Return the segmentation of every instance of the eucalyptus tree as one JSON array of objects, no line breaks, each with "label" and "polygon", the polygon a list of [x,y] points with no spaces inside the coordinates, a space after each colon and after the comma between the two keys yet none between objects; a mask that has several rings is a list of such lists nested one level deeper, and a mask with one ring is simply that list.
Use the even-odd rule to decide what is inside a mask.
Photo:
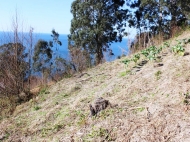
[{"label": "eucalyptus tree", "polygon": [[52,68],[55,68],[56,69],[56,73],[58,73],[59,70],[63,70],[63,68],[59,65],[62,64],[63,66],[63,62],[61,61],[66,61],[61,57],[60,53],[61,54],[60,50],[59,49],[60,46],[62,46],[62,43],[59,38],[59,33],[54,30],[56,29],[53,29],[52,31],[51,38],[52,36],[52,41],[50,42],[52,47],[54,47],[53,51],[54,53],[52,54],[53,58],[53,64]]},{"label": "eucalyptus tree", "polygon": [[172,28],[176,26],[181,26],[185,23],[186,23],[188,17],[188,13],[190,10],[189,0],[182,1],[182,0],[176,1],[178,0],[137,0],[127,3],[132,9],[136,9],[131,11],[132,18],[129,21],[129,25],[139,29],[140,33],[143,27],[149,30],[152,34],[156,35],[160,35],[160,33],[164,33],[165,37],[165,38],[169,38],[172,33]]},{"label": "eucalyptus tree", "polygon": [[178,6],[180,6],[183,13],[184,13],[188,20],[190,20],[190,0],[181,0],[176,2],[178,3]]},{"label": "eucalyptus tree", "polygon": [[174,31],[176,27],[185,26],[187,25],[187,20],[190,18],[188,13],[190,12],[190,0],[183,0],[185,1],[180,0],[176,1],[178,0],[166,0],[167,6],[170,13],[171,18],[170,23],[171,32],[173,35],[173,29]]},{"label": "eucalyptus tree", "polygon": [[[50,42],[55,45],[55,48],[56,52],[60,51],[59,50],[59,48],[57,47],[62,46],[62,43],[59,39],[59,33],[54,30],[56,29],[53,29],[52,32],[51,36],[53,39],[54,40]],[[57,54],[59,53],[55,53]],[[58,56],[60,55],[56,55]]]},{"label": "eucalyptus tree", "polygon": [[166,10],[164,4],[164,0],[138,0],[127,4],[131,7],[129,8],[136,9],[132,11],[131,17],[132,17],[129,22],[129,25],[139,29],[140,32],[143,29],[141,28],[149,29],[152,33],[156,34],[161,30],[162,22],[166,19],[164,19],[168,13],[166,13]]},{"label": "eucalyptus tree", "polygon": [[38,41],[35,46],[34,48],[33,63],[33,68],[35,72],[42,72],[42,76],[43,80],[44,78],[45,73],[50,71],[51,67],[51,66],[53,63],[51,62],[52,56],[52,52],[53,52],[51,48],[53,47],[52,42],[48,42],[44,40],[38,40]]},{"label": "eucalyptus tree", "polygon": [[62,57],[59,54],[59,46],[63,45],[62,44],[62,43],[59,39],[59,33],[57,32],[53,29],[51,34],[52,40],[48,41],[42,40],[38,40],[38,41],[35,46],[34,50],[33,61],[33,66],[34,72],[41,72],[43,76],[43,80],[45,74],[47,79],[48,76],[54,77],[53,76],[51,76],[52,71],[54,74],[56,70],[59,70],[58,64],[60,64],[60,61]]},{"label": "eucalyptus tree", "polygon": [[128,11],[127,9],[123,9],[122,7],[126,1],[122,0],[76,0],[72,3],[71,8],[71,13],[73,14],[73,18],[71,22],[70,35],[68,36],[69,38],[69,46],[76,47],[74,48],[79,48],[88,52],[93,55],[96,55],[96,64],[102,63],[101,62],[103,58],[103,52],[105,51],[109,51],[109,49],[110,43],[115,42],[120,42],[122,41],[122,37],[125,30],[126,22]]},{"label": "eucalyptus tree", "polygon": [[[171,12],[171,16],[175,16],[177,17],[176,18],[178,17],[179,19],[183,17],[183,16],[187,18],[188,19],[190,19],[190,13],[189,15],[190,11],[190,0],[166,0],[164,1],[168,4],[167,5]],[[172,17],[174,18],[176,17],[174,17]]]}]

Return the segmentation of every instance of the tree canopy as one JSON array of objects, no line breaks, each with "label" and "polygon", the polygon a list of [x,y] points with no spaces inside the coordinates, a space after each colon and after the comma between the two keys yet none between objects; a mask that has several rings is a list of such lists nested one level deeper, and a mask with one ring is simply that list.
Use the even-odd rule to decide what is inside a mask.
[{"label": "tree canopy", "polygon": [[51,47],[53,46],[51,42],[47,43],[49,42],[43,40],[39,40],[35,46],[34,51],[33,62],[34,60],[33,65],[34,70],[38,72],[39,71],[43,71],[45,69],[49,68],[51,64],[50,62],[52,57],[52,51]]},{"label": "tree canopy", "polygon": [[190,4],[189,6],[190,1],[189,0],[181,1],[183,0],[176,1],[178,0],[134,0],[136,1],[128,2],[127,5],[132,9],[136,9],[132,11],[131,10],[131,15],[129,19],[128,18],[129,26],[139,29],[140,34],[142,29],[145,29],[149,31],[153,34],[156,35],[154,34],[164,33],[166,37],[166,38],[170,38],[170,36],[172,36],[174,29],[175,28],[177,27],[186,25],[189,18]]},{"label": "tree canopy", "polygon": [[38,41],[35,46],[34,50],[33,61],[33,68],[35,72],[41,72],[44,79],[44,75],[46,75],[45,79],[46,79],[51,76],[52,77],[54,77],[50,74],[54,74],[54,75],[59,72],[64,72],[64,64],[66,67],[66,61],[62,58],[60,54],[59,47],[60,45],[61,47],[62,43],[59,39],[59,33],[57,32],[53,29],[51,34],[52,40],[48,41],[42,40],[38,40]]},{"label": "tree canopy", "polygon": [[87,51],[91,54],[96,55],[96,63],[99,64],[103,58],[103,51],[108,51],[110,43],[115,42],[120,42],[122,41],[122,37],[125,30],[127,16],[128,10],[122,9],[123,4],[124,5],[125,1],[123,0],[76,0],[72,3],[71,8],[71,13],[73,14],[73,18],[71,22],[70,34],[69,37],[69,44],[77,48],[80,48]]}]

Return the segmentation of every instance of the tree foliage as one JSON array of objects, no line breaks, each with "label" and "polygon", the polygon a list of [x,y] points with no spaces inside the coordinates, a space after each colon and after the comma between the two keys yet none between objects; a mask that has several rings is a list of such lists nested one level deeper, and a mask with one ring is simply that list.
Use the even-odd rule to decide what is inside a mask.
[{"label": "tree foliage", "polygon": [[190,0],[175,0],[176,4],[181,10],[188,20],[190,20]]},{"label": "tree foliage", "polygon": [[189,3],[190,1],[188,0],[183,1],[181,0],[180,1],[174,0],[134,0],[136,1],[129,2],[127,3],[129,7],[136,10],[131,11],[131,15],[129,19],[128,18],[129,24],[129,26],[139,29],[139,33],[140,35],[142,30],[146,30],[150,31],[153,35],[157,35],[161,33],[166,36],[163,38],[170,38],[173,34],[174,28],[182,26],[187,24],[188,16],[189,18],[188,13],[190,9],[188,1]]},{"label": "tree foliage", "polygon": [[50,62],[52,58],[52,51],[51,47],[53,46],[51,42],[47,43],[49,42],[43,40],[39,40],[35,46],[34,50],[33,63],[33,67],[35,71],[40,72],[38,71],[43,71],[45,69],[49,68],[51,64]]},{"label": "tree foliage", "polygon": [[[59,39],[59,33],[54,30],[56,29],[53,29],[52,32],[51,37],[53,38],[53,42],[54,44],[58,44],[60,47],[62,44],[62,43]],[[57,50],[57,45],[56,48]]]},{"label": "tree foliage", "polygon": [[[39,40],[36,44],[34,49],[33,62],[33,68],[35,72],[39,72],[42,73],[44,79],[47,79],[47,77],[52,77],[52,79],[55,80],[53,77],[56,74],[61,74],[66,71],[65,70],[69,68],[68,65],[70,63],[66,63],[66,60],[60,55],[59,46],[63,45],[62,44],[62,43],[59,39],[59,33],[57,32],[53,29],[51,34],[52,40],[48,41],[50,42],[43,40]],[[45,78],[44,77],[44,75],[46,75]]]},{"label": "tree foliage", "polygon": [[103,58],[103,51],[108,51],[110,43],[114,42],[118,42],[122,41],[122,37],[125,29],[126,23],[127,14],[128,10],[125,10],[121,8],[124,4],[124,0],[89,0],[83,1],[79,0],[75,0],[72,4],[71,9],[71,13],[73,14],[73,18],[71,22],[70,34],[69,37],[69,44],[75,46],[76,48],[80,48],[83,50],[85,50],[91,54],[96,55],[96,60],[97,64],[99,64]]}]

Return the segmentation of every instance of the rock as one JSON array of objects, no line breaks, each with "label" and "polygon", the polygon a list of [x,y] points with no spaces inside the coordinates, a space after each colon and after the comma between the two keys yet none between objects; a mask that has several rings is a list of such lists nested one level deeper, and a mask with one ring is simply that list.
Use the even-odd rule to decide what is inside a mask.
[{"label": "rock", "polygon": [[97,98],[94,104],[94,108],[90,103],[89,107],[90,107],[91,116],[94,116],[98,114],[96,113],[98,113],[102,110],[106,109],[108,105],[112,106],[111,105],[109,101],[104,99],[105,98],[99,97],[101,98]]}]

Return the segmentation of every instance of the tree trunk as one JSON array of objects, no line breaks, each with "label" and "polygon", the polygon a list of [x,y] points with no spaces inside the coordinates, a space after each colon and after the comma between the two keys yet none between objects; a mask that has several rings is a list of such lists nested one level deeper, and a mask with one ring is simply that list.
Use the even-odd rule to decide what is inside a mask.
[{"label": "tree trunk", "polygon": [[141,42],[141,29],[139,27],[139,48],[140,50]]},{"label": "tree trunk", "polygon": [[99,35],[96,35],[96,41],[97,45],[96,50],[96,65],[100,64],[103,58],[102,47],[102,46],[99,41]]},{"label": "tree trunk", "polygon": [[97,53],[96,58],[96,63],[97,65],[101,63],[103,58],[103,55],[101,46],[99,45],[97,48],[97,51],[96,55]]}]

